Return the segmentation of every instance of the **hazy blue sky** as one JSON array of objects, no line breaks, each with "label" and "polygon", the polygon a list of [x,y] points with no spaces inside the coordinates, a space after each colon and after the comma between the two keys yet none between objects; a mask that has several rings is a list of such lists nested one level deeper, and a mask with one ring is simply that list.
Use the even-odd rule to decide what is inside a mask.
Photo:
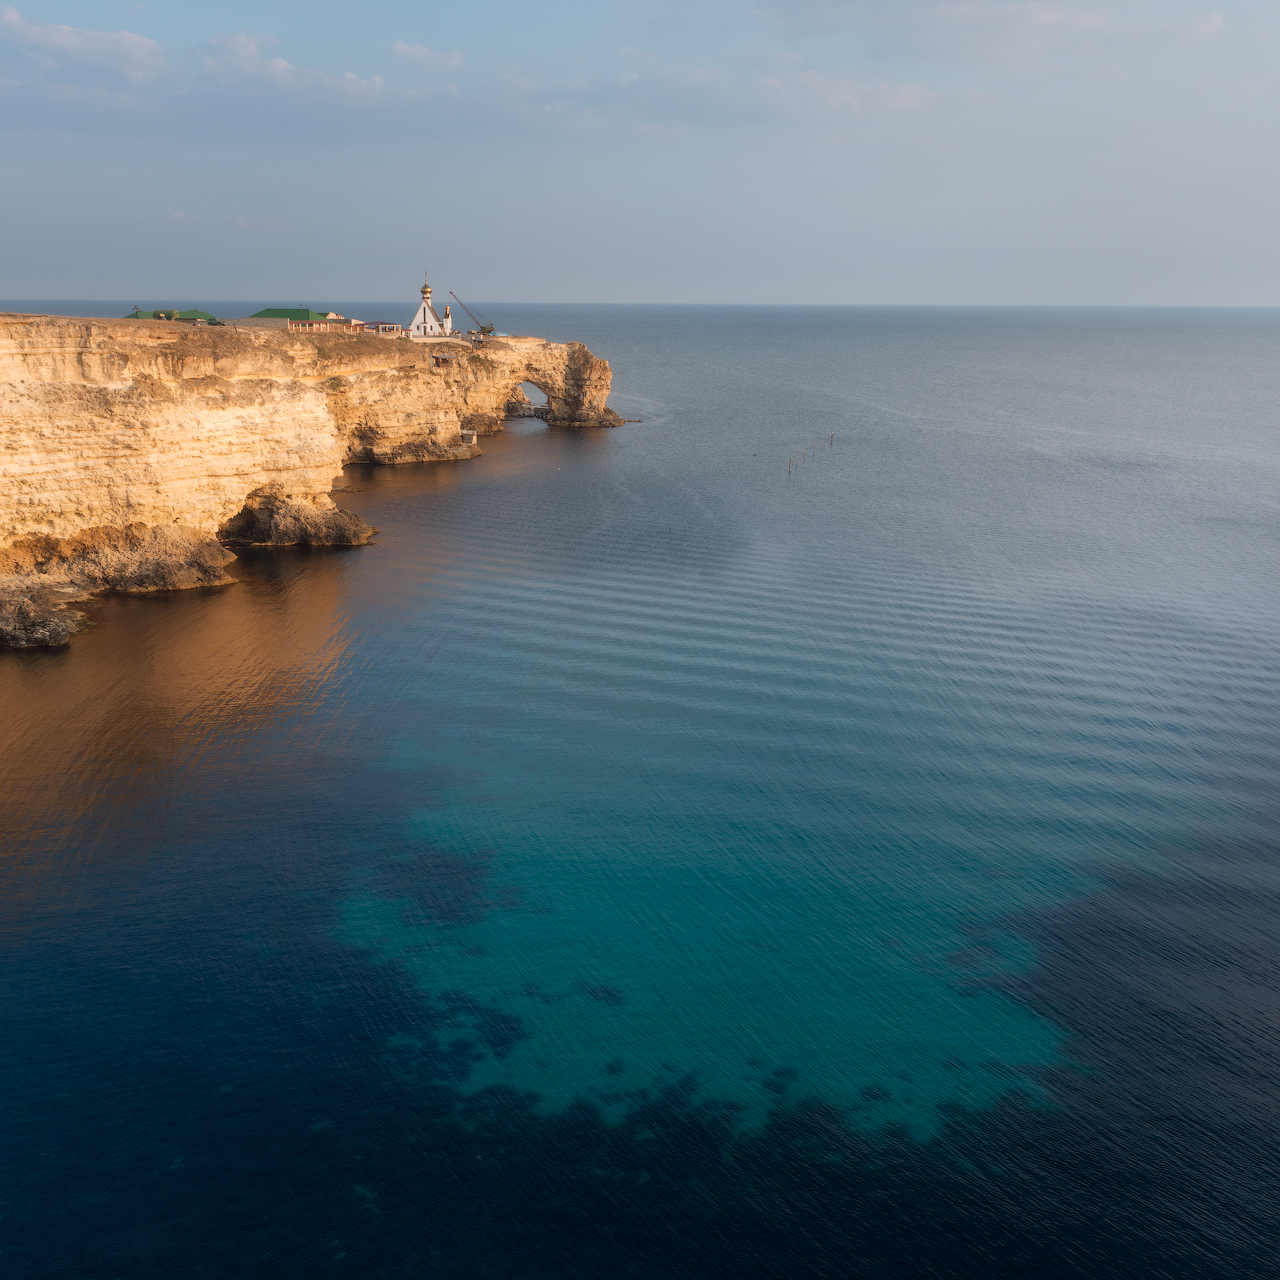
[{"label": "hazy blue sky", "polygon": [[573,301],[1107,303],[1280,304],[1277,155],[1280,2],[1192,0],[953,0],[658,0],[645,6],[593,0],[349,4],[322,0],[194,4],[34,0],[0,10],[1,297],[410,298],[426,266],[434,284],[474,299]]}]

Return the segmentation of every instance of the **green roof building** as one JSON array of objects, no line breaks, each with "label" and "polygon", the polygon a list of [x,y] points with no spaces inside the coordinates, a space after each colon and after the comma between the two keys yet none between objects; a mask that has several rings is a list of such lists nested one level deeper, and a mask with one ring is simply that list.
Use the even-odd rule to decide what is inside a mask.
[{"label": "green roof building", "polygon": [[216,321],[217,317],[205,311],[194,309],[175,311],[171,309],[156,310],[135,308],[133,312],[123,318],[129,319],[140,318],[154,318],[175,319],[189,321],[202,320],[206,322]]},{"label": "green roof building", "polygon": [[307,308],[267,308],[253,314],[250,319],[284,319],[294,323],[330,323],[328,315],[319,313]]}]

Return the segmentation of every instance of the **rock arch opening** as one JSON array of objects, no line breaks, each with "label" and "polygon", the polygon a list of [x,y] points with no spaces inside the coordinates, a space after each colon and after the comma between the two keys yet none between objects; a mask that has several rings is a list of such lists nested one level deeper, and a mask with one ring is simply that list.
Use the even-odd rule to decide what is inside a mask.
[{"label": "rock arch opening", "polygon": [[550,399],[548,393],[532,381],[523,381],[511,392],[506,408],[507,416],[513,418],[535,418],[546,419],[550,411]]}]

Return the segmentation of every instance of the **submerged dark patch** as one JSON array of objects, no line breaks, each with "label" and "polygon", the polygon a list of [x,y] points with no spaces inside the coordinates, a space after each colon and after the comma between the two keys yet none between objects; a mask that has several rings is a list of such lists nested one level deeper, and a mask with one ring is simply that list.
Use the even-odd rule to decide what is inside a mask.
[{"label": "submerged dark patch", "polygon": [[619,1007],[625,1004],[625,998],[616,988],[603,984],[595,984],[579,981],[574,983],[575,989],[595,1001],[614,1007]]},{"label": "submerged dark patch", "polygon": [[518,1042],[529,1037],[520,1019],[492,1006],[479,1002],[466,992],[442,992],[437,998],[445,1012],[445,1028],[471,1027],[479,1038],[486,1043],[496,1058],[506,1057]]},{"label": "submerged dark patch", "polygon": [[[989,1113],[951,1112],[941,1137],[924,1145],[893,1129],[860,1134],[839,1110],[800,1093],[752,1137],[737,1132],[737,1106],[704,1096],[689,1074],[654,1092],[603,1094],[601,1101],[630,1108],[611,1126],[585,1101],[549,1117],[536,1114],[532,1098],[498,1086],[469,1095],[455,1091],[480,1053],[509,1050],[521,1030],[462,991],[424,997],[393,964],[367,968],[356,991],[346,949],[302,934],[258,965],[258,987],[232,999],[184,981],[214,954],[175,946],[169,966],[142,972],[87,941],[44,954],[55,988],[77,995],[51,1004],[12,984],[5,992],[7,1099],[24,1121],[7,1134],[4,1239],[6,1273],[18,1279],[93,1275],[282,1277],[336,1274],[548,1277],[628,1276],[765,1278],[926,1275],[945,1277],[1266,1277],[1272,1273],[1280,1151],[1280,1088],[1275,1075],[1280,987],[1273,933],[1280,906],[1274,853],[1260,850],[1206,861],[1202,877],[1182,882],[1117,872],[1100,893],[1018,922],[1040,941],[1041,965],[1006,984],[1021,999],[1071,1025],[1082,1067],[1045,1076],[1058,1103],[1046,1107],[1014,1092]],[[765,1080],[801,1091],[797,1069],[783,1066]],[[306,1055],[280,1054],[275,1045],[309,1045]]]},{"label": "submerged dark patch", "polygon": [[404,922],[409,925],[430,924],[457,926],[476,923],[492,910],[517,908],[520,904],[520,892],[512,886],[492,884],[493,851],[484,851],[467,857],[436,848],[416,848],[383,864],[379,870],[378,883],[380,890],[388,897],[410,899],[412,906],[403,913]]}]

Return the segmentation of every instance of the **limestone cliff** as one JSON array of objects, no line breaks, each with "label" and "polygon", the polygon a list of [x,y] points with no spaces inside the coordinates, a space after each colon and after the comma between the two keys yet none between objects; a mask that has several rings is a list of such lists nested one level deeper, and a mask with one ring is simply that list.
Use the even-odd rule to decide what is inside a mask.
[{"label": "limestone cliff", "polygon": [[547,394],[546,420],[555,425],[614,426],[621,421],[606,405],[612,371],[581,344],[554,344],[534,338],[491,339],[478,349],[462,339],[419,343],[376,336],[197,326],[158,321],[75,319],[0,314],[0,645],[63,643],[77,620],[57,605],[97,590],[150,590],[227,583],[225,543],[356,545],[374,533],[357,517],[336,508],[328,495],[343,463],[464,459],[480,451],[468,436],[500,430],[509,412],[526,400],[519,385],[528,381]]}]

